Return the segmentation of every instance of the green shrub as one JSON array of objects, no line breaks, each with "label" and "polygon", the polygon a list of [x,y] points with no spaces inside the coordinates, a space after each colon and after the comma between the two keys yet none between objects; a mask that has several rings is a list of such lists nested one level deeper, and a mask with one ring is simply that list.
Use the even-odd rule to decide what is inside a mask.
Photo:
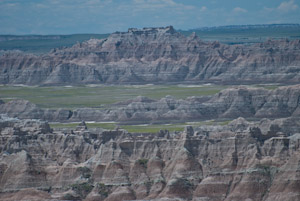
[{"label": "green shrub", "polygon": [[148,159],[142,158],[138,160],[137,159],[138,164],[139,164],[144,167],[146,168],[147,167]]},{"label": "green shrub", "polygon": [[90,178],[91,177],[91,173],[92,171],[87,167],[79,167],[78,169],[81,173],[83,178]]},{"label": "green shrub", "polygon": [[106,198],[109,194],[109,189],[106,185],[102,183],[98,183],[97,185],[98,191],[98,193],[102,196]]},{"label": "green shrub", "polygon": [[86,182],[85,183],[77,184],[72,184],[71,186],[72,190],[76,192],[81,198],[85,198],[87,194],[89,194],[92,190],[94,187],[94,186]]},{"label": "green shrub", "polygon": [[74,197],[74,196],[68,193],[67,194],[63,196],[63,200],[78,200],[78,197]]}]

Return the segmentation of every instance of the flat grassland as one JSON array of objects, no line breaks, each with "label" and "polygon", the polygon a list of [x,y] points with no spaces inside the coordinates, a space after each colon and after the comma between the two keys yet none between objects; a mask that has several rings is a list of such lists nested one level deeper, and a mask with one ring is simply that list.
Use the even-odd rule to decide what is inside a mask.
[{"label": "flat grassland", "polygon": [[21,86],[0,86],[0,98],[6,102],[15,99],[24,99],[36,104],[42,108],[66,108],[71,109],[87,107],[98,108],[105,108],[107,105],[134,98],[138,96],[145,96],[154,99],[159,99],[165,97],[166,95],[170,95],[177,99],[182,99],[192,96],[213,95],[230,86],[210,85],[89,85],[87,86],[65,86],[43,87]]},{"label": "flat grassland", "polygon": [[[6,102],[15,99],[24,99],[36,104],[42,108],[60,108],[73,109],[87,107],[104,109],[112,104],[134,98],[138,96],[145,96],[156,100],[165,97],[166,95],[170,95],[177,99],[183,99],[192,96],[202,96],[213,95],[224,89],[232,86],[225,85],[217,85],[206,84],[202,85],[98,85],[76,86],[59,86],[47,87],[25,86],[0,86],[0,98]],[[98,127],[106,129],[113,129],[117,127],[127,130],[129,132],[136,132],[155,133],[161,130],[167,129],[171,132],[182,131],[186,125],[198,126],[203,125],[223,125],[228,124],[229,120],[219,121],[209,120],[211,121],[190,122],[166,124],[151,124],[129,125],[124,125],[117,122],[87,122],[87,126],[90,128],[94,128]],[[56,123],[52,122],[50,124],[52,128],[68,128],[75,129],[79,122],[67,123]],[[263,87],[267,89],[276,89],[279,85],[256,85],[253,87]]]}]

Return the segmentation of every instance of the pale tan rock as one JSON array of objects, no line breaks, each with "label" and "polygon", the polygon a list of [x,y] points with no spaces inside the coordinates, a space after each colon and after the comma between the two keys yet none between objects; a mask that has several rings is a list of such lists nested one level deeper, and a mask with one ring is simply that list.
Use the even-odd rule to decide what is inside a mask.
[{"label": "pale tan rock", "polygon": [[15,200],[22,201],[26,201],[30,200],[32,201],[49,200],[47,201],[53,200],[50,194],[44,191],[40,191],[32,188],[26,188],[14,193],[10,192],[4,193],[0,193],[0,200],[5,201],[17,201]]}]

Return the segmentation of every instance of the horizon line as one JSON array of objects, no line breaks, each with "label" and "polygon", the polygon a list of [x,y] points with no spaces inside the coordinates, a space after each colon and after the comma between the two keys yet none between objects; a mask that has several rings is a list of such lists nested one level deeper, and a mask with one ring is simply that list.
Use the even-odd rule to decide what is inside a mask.
[{"label": "horizon line", "polygon": [[[236,25],[230,24],[226,25],[214,26],[205,26],[196,28],[188,29],[179,29],[173,28],[177,31],[189,31],[196,30],[213,29],[229,27],[233,27],[252,26],[269,26],[273,25],[278,26],[291,26],[291,25],[300,27],[300,23],[271,23],[269,24],[240,24]],[[19,34],[0,34],[0,36],[57,36],[76,35],[108,35],[117,32],[121,32],[119,31],[114,31],[116,32],[106,33],[79,33],[61,34]],[[146,27],[138,28],[136,29],[153,28],[161,28],[157,26],[158,27]],[[128,27],[128,29],[137,28],[135,27]],[[175,27],[172,25],[164,26],[164,27],[168,27],[170,26]]]}]

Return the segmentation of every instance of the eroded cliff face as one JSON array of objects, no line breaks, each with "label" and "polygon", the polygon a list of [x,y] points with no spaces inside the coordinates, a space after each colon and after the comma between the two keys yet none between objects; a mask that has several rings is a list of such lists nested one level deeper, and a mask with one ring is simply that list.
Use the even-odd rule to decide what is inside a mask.
[{"label": "eroded cliff face", "polygon": [[1,137],[0,146],[0,200],[103,200],[107,201],[124,200],[248,200],[300,200],[299,158],[300,148],[299,119],[292,118],[272,120],[265,119],[255,123],[248,122],[242,118],[234,120],[227,126],[209,126],[197,128],[187,127],[183,133],[171,133],[164,131],[155,134],[129,133],[123,130],[107,131],[100,129],[88,130],[83,122],[76,130],[52,130],[47,123],[38,121],[10,119],[1,115],[0,126]]},{"label": "eroded cliff face", "polygon": [[287,83],[299,83],[300,77],[300,40],[290,41],[286,40],[274,41],[270,40],[263,43],[251,45],[227,45],[216,42],[203,42],[194,34],[186,38],[171,27],[161,28],[129,29],[128,32],[119,32],[112,34],[106,39],[93,39],[77,44],[70,48],[55,49],[51,52],[41,56],[19,53],[10,53],[0,56],[0,84],[50,85],[100,83],[135,83],[200,82],[243,83],[272,83],[276,82]]},{"label": "eroded cliff face", "polygon": [[280,87],[275,90],[270,90],[259,88],[255,88],[239,86],[234,88],[225,89],[213,96],[196,96],[178,100],[171,96],[167,96],[159,100],[155,100],[140,96],[134,99],[111,105],[106,109],[84,108],[79,108],[74,110],[60,109],[42,109],[34,104],[24,100],[15,100],[5,103],[0,103],[0,113],[5,113],[12,117],[17,117],[23,119],[41,119],[54,122],[95,121],[141,122],[150,122],[161,121],[170,122],[174,120],[179,121],[190,121],[214,119],[223,119],[225,118],[232,119],[240,117],[255,118],[266,118],[299,117],[300,113],[300,85]]}]

